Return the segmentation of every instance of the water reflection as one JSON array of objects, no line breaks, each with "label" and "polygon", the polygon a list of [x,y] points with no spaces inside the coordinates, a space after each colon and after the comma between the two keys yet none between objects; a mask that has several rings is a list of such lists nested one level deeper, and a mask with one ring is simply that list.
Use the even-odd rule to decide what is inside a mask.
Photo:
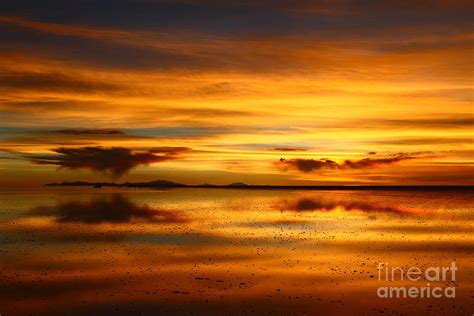
[{"label": "water reflection", "polygon": [[274,205],[275,209],[282,211],[309,212],[332,212],[337,210],[350,211],[357,211],[367,213],[388,213],[402,216],[421,212],[405,208],[406,209],[400,208],[369,203],[364,202],[347,200],[335,201],[333,200],[329,201],[321,198],[305,197],[291,200],[284,199],[278,202]]},{"label": "water reflection", "polygon": [[74,222],[91,224],[106,223],[125,223],[140,220],[151,222],[176,223],[183,222],[186,220],[174,212],[153,208],[145,204],[139,205],[134,203],[129,200],[122,194],[113,194],[106,196],[101,196],[86,202],[79,201],[61,202],[56,207],[38,207],[33,210],[33,214],[38,215],[55,217],[58,222]]},{"label": "water reflection", "polygon": [[[103,190],[42,192],[34,194],[0,196],[0,210],[10,215],[0,218],[0,312],[7,314],[75,315],[128,314],[156,315],[298,315],[319,313],[328,315],[375,314],[466,314],[474,288],[472,254],[474,249],[472,208],[473,196],[465,193],[415,192],[329,192],[325,191],[184,189],[166,191],[136,190],[107,191]],[[385,262],[399,266],[445,266],[453,260],[460,264],[458,298],[448,301],[439,300],[433,313],[433,300],[377,300],[375,291],[381,284],[377,279],[376,263]],[[18,203],[19,212],[11,211]]]}]

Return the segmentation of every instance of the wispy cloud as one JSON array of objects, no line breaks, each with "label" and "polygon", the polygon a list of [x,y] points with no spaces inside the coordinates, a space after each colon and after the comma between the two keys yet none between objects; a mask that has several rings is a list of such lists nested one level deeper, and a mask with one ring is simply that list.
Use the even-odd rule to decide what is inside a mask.
[{"label": "wispy cloud", "polygon": [[107,129],[61,129],[63,130],[59,130],[51,131],[54,133],[70,135],[124,135],[124,132],[119,130]]},{"label": "wispy cloud", "polygon": [[270,151],[287,152],[296,152],[305,151],[309,150],[307,148],[293,147],[276,147],[275,148],[271,148],[267,149]]},{"label": "wispy cloud", "polygon": [[44,92],[47,91],[68,92],[83,93],[116,92],[124,88],[112,83],[100,81],[89,78],[83,78],[79,76],[75,76],[59,72],[29,71],[8,71],[2,70],[0,73],[0,90],[16,90],[23,91],[40,90]]}]

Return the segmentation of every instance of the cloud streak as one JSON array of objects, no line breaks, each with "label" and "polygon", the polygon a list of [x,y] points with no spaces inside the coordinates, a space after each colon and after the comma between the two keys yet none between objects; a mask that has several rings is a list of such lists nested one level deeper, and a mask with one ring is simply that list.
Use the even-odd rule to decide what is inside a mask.
[{"label": "cloud streak", "polygon": [[305,151],[309,150],[307,148],[291,147],[277,147],[273,148],[270,148],[267,150],[271,151],[288,152],[294,152]]},{"label": "cloud streak", "polygon": [[93,80],[76,76],[67,75],[59,72],[46,72],[10,71],[0,70],[0,90],[16,90],[25,91],[30,90],[51,91],[66,92],[87,93],[110,92],[115,92],[122,89],[117,85],[101,81]]},{"label": "cloud streak", "polygon": [[62,168],[73,169],[88,169],[109,174],[115,178],[119,177],[128,171],[140,165],[144,165],[178,159],[182,157],[179,155],[191,149],[184,147],[164,147],[152,149],[147,152],[133,152],[131,149],[119,147],[106,148],[98,147],[66,148],[63,147],[52,150],[58,155],[32,155],[27,157],[32,163],[42,165],[56,165]]},{"label": "cloud streak", "polygon": [[119,130],[103,129],[64,129],[60,130],[56,130],[52,133],[71,135],[124,135],[125,133]]}]

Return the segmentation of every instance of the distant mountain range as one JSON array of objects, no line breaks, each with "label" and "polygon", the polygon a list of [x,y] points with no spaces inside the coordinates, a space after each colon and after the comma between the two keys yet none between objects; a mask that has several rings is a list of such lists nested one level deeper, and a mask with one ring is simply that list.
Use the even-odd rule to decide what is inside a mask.
[{"label": "distant mountain range", "polygon": [[103,182],[92,182],[76,181],[72,182],[52,183],[45,184],[45,186],[81,186],[104,187],[187,187],[187,185],[165,180],[155,180],[148,182],[127,182],[123,183]]},{"label": "distant mountain range", "polygon": [[188,185],[165,180],[153,180],[155,181],[143,182],[126,182],[122,183],[104,182],[90,182],[80,181],[56,183],[48,183],[43,186],[57,186],[74,187],[78,186],[99,188],[103,187],[138,188],[225,188],[266,189],[288,189],[311,190],[415,190],[419,191],[440,190],[474,190],[474,186],[371,186],[290,186],[264,185],[251,185],[241,182],[232,183],[227,185],[202,184],[200,185]]}]

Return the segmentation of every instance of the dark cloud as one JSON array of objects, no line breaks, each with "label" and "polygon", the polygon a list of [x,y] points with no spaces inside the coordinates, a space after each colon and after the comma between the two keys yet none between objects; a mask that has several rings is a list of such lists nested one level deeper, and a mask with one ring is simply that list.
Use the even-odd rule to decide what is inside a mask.
[{"label": "dark cloud", "polygon": [[392,156],[380,158],[366,158],[358,160],[346,160],[342,163],[338,163],[330,159],[324,158],[318,160],[310,159],[288,159],[281,158],[276,164],[281,170],[296,169],[306,173],[324,169],[358,169],[373,168],[386,165],[391,165],[406,160],[424,158],[428,157],[417,157],[415,152],[413,156],[411,156],[406,153],[399,153]]},{"label": "dark cloud", "polygon": [[174,3],[201,5],[209,5],[232,8],[241,7],[247,7],[267,9],[275,9],[329,14],[348,13],[362,13],[370,11],[397,11],[420,10],[420,13],[429,13],[444,8],[473,8],[472,2],[465,0],[458,0],[454,1],[450,0],[412,1],[402,0],[398,1],[356,0],[335,0],[331,1],[321,0],[302,0],[298,1],[286,0],[262,0],[258,1],[250,0],[240,0],[228,2],[224,2],[219,0],[168,0],[165,2]]},{"label": "dark cloud", "polygon": [[277,166],[286,171],[290,168],[295,168],[300,171],[305,172],[311,172],[315,170],[326,169],[339,169],[339,165],[334,161],[326,159],[315,160],[313,159],[292,159],[288,160],[281,158],[277,164]]},{"label": "dark cloud", "polygon": [[[34,43],[34,57],[39,58],[73,62],[101,68],[157,70],[181,67],[188,69],[214,68],[222,65],[223,59],[217,59],[217,54],[210,56],[203,54],[191,54],[187,51],[179,48],[170,37],[162,37],[163,32],[145,33],[150,35],[144,37],[143,32],[134,28],[130,30],[120,29],[116,32],[106,28],[95,28],[85,25],[76,25],[69,23],[51,23],[43,21],[24,19],[20,17],[10,19],[4,26],[5,21],[0,15],[0,47],[5,54],[31,55],[33,53],[28,43]],[[192,43],[190,39],[181,38],[187,40]]]},{"label": "dark cloud", "polygon": [[56,91],[86,93],[103,92],[111,92],[120,90],[122,87],[109,83],[72,76],[57,72],[37,72],[1,71],[0,69],[0,90],[31,90]]},{"label": "dark cloud", "polygon": [[126,197],[120,194],[114,194],[110,196],[100,197],[87,202],[77,201],[67,202],[61,203],[54,207],[42,207],[34,209],[32,213],[36,215],[51,216],[55,216],[58,222],[77,222],[93,224],[108,222],[117,223],[121,223],[130,222],[136,219],[139,219],[151,222],[176,223],[186,221],[172,211],[159,210],[146,205],[137,205],[128,200]]},{"label": "dark cloud", "polygon": [[123,132],[119,130],[99,129],[65,129],[61,130],[58,130],[52,131],[53,133],[75,135],[124,135],[124,132]]},{"label": "dark cloud", "polygon": [[[0,4],[0,11],[5,12],[0,39],[2,51],[26,54],[32,52],[29,43],[33,43],[36,56],[42,58],[73,61],[106,68],[158,70],[169,69],[184,69],[188,71],[197,71],[205,69],[222,69],[246,71],[266,71],[306,69],[290,52],[294,50],[290,42],[284,39],[262,45],[266,36],[282,36],[306,34],[307,40],[315,45],[318,41],[346,38],[362,38],[356,46],[369,42],[381,42],[375,47],[370,44],[370,49],[392,52],[405,52],[407,48],[418,50],[445,45],[452,48],[452,43],[438,44],[446,40],[435,40],[433,44],[418,44],[418,37],[406,45],[407,39],[420,34],[414,30],[423,29],[430,34],[458,33],[469,28],[471,14],[452,3],[438,2],[434,5],[417,5],[407,2],[400,6],[386,3],[382,5],[372,1],[361,4],[356,1],[319,2],[311,1],[242,1],[225,4],[211,1],[172,2],[168,1],[142,1],[130,3],[126,1],[115,1],[111,4],[95,4],[91,11],[87,2],[64,5],[61,1],[52,1],[48,7],[43,2],[40,6],[34,1],[27,1],[13,6]],[[203,87],[199,93],[207,94],[238,93],[230,83],[224,82]],[[469,49],[469,43],[461,39],[456,45]],[[258,38],[259,45],[255,46],[255,41],[241,41],[250,37]],[[376,36],[380,41],[368,41],[364,36]],[[324,13],[320,16],[315,16],[310,12]],[[193,35],[186,34],[188,30],[193,30]],[[392,39],[382,46],[387,38]],[[162,34],[174,34],[168,37]],[[457,8],[454,12],[448,11]]]},{"label": "dark cloud", "polygon": [[175,27],[181,25],[189,29],[212,30],[216,32],[261,32],[304,31],[311,27],[321,29],[335,27],[339,24],[357,29],[362,27],[373,28],[401,24],[422,25],[428,23],[439,23],[456,22],[456,15],[459,21],[469,21],[473,6],[471,1],[450,1],[446,0],[428,1],[416,1],[338,0],[334,1],[314,0],[293,1],[289,0],[264,0],[254,1],[246,0],[230,1],[208,0],[178,0],[144,1],[122,0],[94,2],[92,11],[90,1],[65,2],[58,0],[45,0],[40,2],[32,0],[19,0],[15,1],[1,1],[0,10],[6,15],[28,15],[38,19],[57,22],[71,21],[88,25],[115,26],[152,28],[157,27]]},{"label": "dark cloud", "polygon": [[417,157],[405,156],[397,156],[399,157],[383,158],[366,158],[359,160],[353,161],[349,160],[345,160],[343,164],[339,165],[341,169],[361,169],[381,166],[384,165],[389,165],[405,160],[409,160],[414,159]]},{"label": "dark cloud", "polygon": [[108,173],[114,177],[118,177],[133,168],[142,165],[178,159],[180,158],[179,154],[185,151],[184,147],[175,147],[177,148],[168,147],[151,150],[147,152],[134,152],[130,149],[119,147],[106,148],[98,147],[66,148],[63,147],[52,150],[59,155],[34,155],[26,156],[32,163],[43,165],[57,165],[64,168],[75,169],[88,169]]}]

